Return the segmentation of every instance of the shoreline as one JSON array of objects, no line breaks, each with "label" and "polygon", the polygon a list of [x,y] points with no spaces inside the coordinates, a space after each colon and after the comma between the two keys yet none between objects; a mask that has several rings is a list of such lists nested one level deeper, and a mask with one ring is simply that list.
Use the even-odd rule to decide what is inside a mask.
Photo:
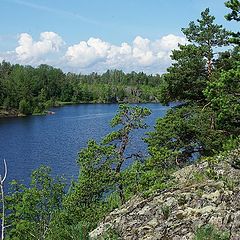
[{"label": "shoreline", "polygon": [[24,117],[27,116],[23,114],[18,111],[19,110],[13,109],[4,109],[0,107],[0,119],[3,118],[7,118],[20,117]]},{"label": "shoreline", "polygon": [[81,102],[77,103],[71,102],[58,102],[52,106],[47,110],[46,110],[43,112],[39,113],[35,113],[27,115],[24,114],[20,112],[16,109],[8,109],[10,110],[5,109],[0,106],[0,119],[10,118],[14,118],[32,116],[37,116],[50,115],[54,114],[54,111],[48,110],[52,108],[57,108],[61,107],[74,105],[89,104],[136,104],[153,103],[158,104],[161,102],[153,101],[148,102],[142,101],[133,101],[131,102]]}]

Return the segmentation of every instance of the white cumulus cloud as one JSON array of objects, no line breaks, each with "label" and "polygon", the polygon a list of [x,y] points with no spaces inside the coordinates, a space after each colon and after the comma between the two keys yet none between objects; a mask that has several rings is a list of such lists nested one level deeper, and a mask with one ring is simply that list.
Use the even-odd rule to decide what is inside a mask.
[{"label": "white cumulus cloud", "polygon": [[186,38],[170,34],[152,42],[150,39],[137,36],[130,45],[124,42],[119,45],[114,45],[97,38],[91,38],[86,41],[82,41],[76,45],[70,46],[68,48],[65,55],[66,62],[70,67],[90,72],[98,70],[103,71],[115,68],[122,69],[126,71],[139,71],[158,72],[163,70],[171,62],[170,55],[172,50],[178,48],[178,44],[187,44]]},{"label": "white cumulus cloud", "polygon": [[110,47],[109,43],[105,42],[98,38],[90,38],[87,42],[83,41],[82,41],[78,44],[68,47],[67,51],[65,55],[65,56],[68,61],[69,65],[74,66],[82,67],[86,67],[95,63],[98,61],[107,57],[107,54]]},{"label": "white cumulus cloud", "polygon": [[152,64],[156,59],[156,57],[153,52],[151,48],[151,42],[150,40],[146,38],[142,38],[141,36],[138,36],[134,39],[133,44],[133,58],[138,62],[140,66],[148,66]]},{"label": "white cumulus cloud", "polygon": [[40,35],[40,40],[38,41],[34,41],[32,37],[32,36],[27,33],[24,33],[20,34],[19,39],[18,41],[19,45],[15,50],[17,57],[18,60],[23,63],[34,63],[40,59],[41,57],[45,56],[49,53],[56,52],[58,52],[61,47],[64,43],[64,42],[61,37],[57,34],[53,32],[42,32]]},{"label": "white cumulus cloud", "polygon": [[1,53],[0,54],[0,61],[4,59],[13,63],[28,64],[36,66],[43,63],[62,68],[65,71],[80,72],[84,73],[95,72],[103,72],[109,69],[121,69],[126,72],[135,71],[143,71],[149,73],[163,73],[171,63],[170,55],[173,49],[177,49],[179,44],[187,44],[187,40],[184,37],[171,34],[167,35],[155,40],[148,39],[141,36],[136,36],[131,43],[123,42],[119,44],[113,44],[98,38],[91,37],[87,40],[82,40],[73,45],[67,45],[57,33],[51,32],[42,32],[39,39],[36,41],[29,33],[20,33],[18,40],[18,46],[13,50]]}]

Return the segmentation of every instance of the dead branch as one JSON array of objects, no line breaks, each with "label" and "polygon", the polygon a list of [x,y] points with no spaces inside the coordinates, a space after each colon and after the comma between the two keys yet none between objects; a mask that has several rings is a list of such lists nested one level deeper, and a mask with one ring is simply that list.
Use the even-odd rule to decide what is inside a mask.
[{"label": "dead branch", "polygon": [[210,105],[212,103],[210,102],[205,105],[204,106],[202,109],[202,111],[204,111],[206,107]]},{"label": "dead branch", "polygon": [[5,159],[3,160],[4,164],[4,177],[2,178],[1,174],[0,177],[0,187],[1,191],[2,207],[2,215],[1,232],[1,239],[3,240],[4,238],[4,232],[6,231],[4,231],[6,227],[5,226],[5,207],[4,190],[4,181],[6,180],[7,174],[7,164]]}]

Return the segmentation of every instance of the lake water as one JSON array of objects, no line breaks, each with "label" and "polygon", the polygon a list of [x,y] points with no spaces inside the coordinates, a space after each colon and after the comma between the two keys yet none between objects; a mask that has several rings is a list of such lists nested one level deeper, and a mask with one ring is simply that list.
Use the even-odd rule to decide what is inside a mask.
[{"label": "lake water", "polygon": [[[8,182],[14,179],[20,180],[27,184],[29,183],[31,171],[42,165],[47,165],[51,167],[54,175],[64,175],[68,179],[75,178],[78,176],[79,168],[76,163],[77,155],[81,148],[85,147],[89,139],[94,139],[99,140],[113,129],[108,125],[110,121],[115,114],[118,108],[118,104],[81,104],[52,109],[55,113],[54,115],[40,116],[33,116],[14,118],[0,119],[0,170],[2,174],[3,168],[3,164],[1,161],[4,157],[8,164],[8,174],[7,178]],[[136,151],[141,150],[146,152],[146,146],[141,139],[144,135],[144,132],[151,130],[157,118],[162,117],[170,107],[177,104],[172,104],[168,107],[157,104],[137,104],[146,107],[152,110],[152,114],[148,117],[146,121],[151,127],[144,131],[137,132],[133,134],[133,140],[131,143],[129,151]]]}]

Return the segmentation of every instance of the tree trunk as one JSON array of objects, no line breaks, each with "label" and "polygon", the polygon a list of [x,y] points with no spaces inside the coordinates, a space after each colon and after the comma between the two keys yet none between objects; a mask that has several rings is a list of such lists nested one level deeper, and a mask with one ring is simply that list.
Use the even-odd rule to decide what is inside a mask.
[{"label": "tree trunk", "polygon": [[[121,168],[122,165],[126,159],[124,157],[124,153],[127,145],[129,141],[128,133],[126,133],[122,138],[122,143],[120,147],[118,152],[119,156],[119,162],[117,166],[115,171],[118,178],[120,176]],[[123,186],[121,183],[121,178],[120,181],[118,179],[118,183],[119,195],[121,200],[121,204],[125,203],[124,191]]]},{"label": "tree trunk", "polygon": [[212,73],[212,59],[209,57],[207,61],[207,66],[208,76],[210,79],[210,77]]}]

